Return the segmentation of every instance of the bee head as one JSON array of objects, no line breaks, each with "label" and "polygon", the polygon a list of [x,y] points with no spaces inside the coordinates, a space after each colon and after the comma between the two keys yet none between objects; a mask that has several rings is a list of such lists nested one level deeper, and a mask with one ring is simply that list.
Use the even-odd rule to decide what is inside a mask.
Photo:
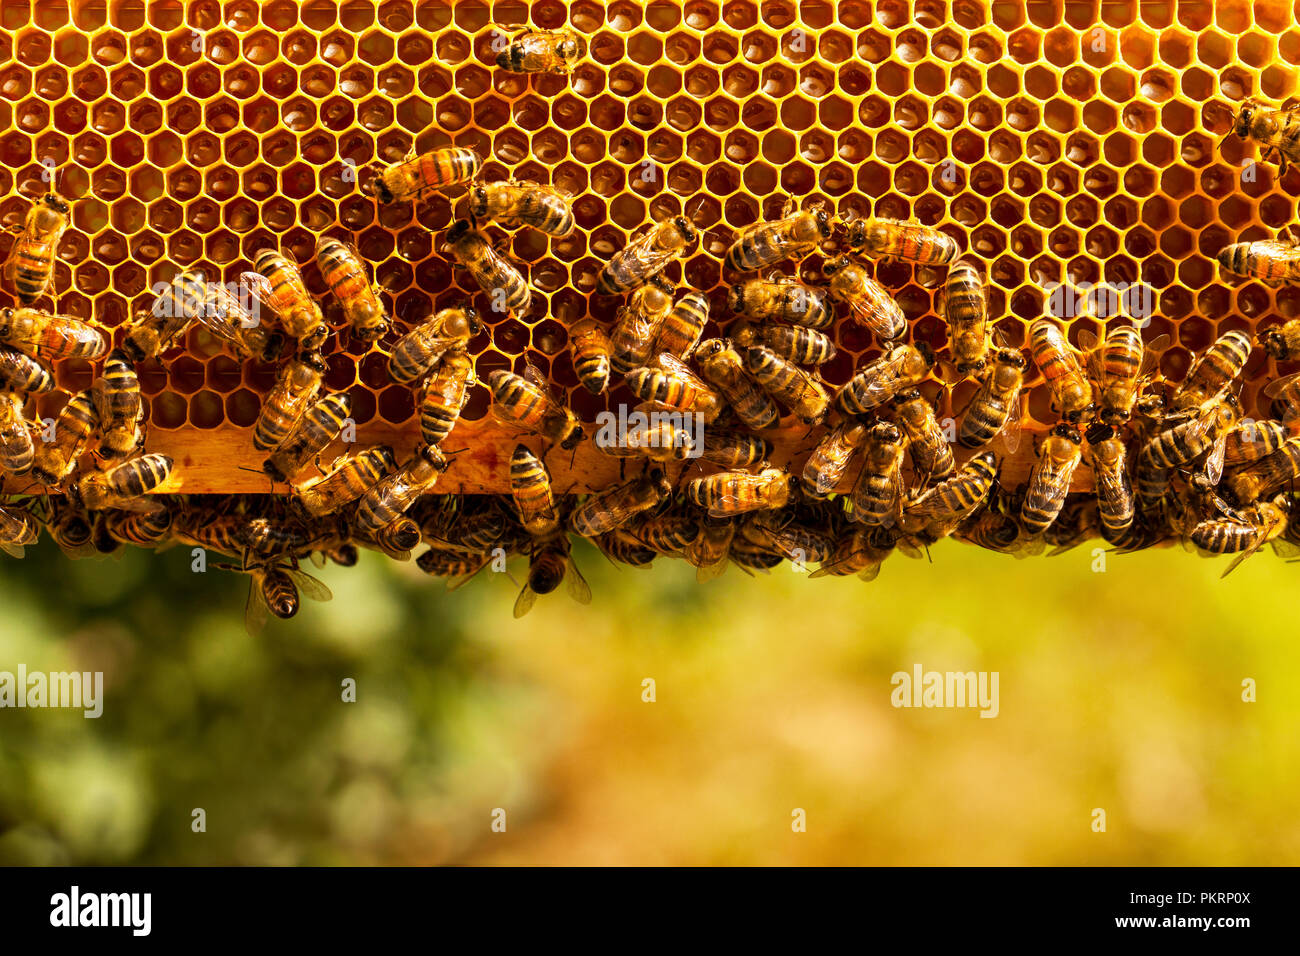
[{"label": "bee head", "polygon": [[696,352],[697,358],[702,358],[707,359],[726,350],[727,344],[723,339],[714,338],[705,340],[698,345]]},{"label": "bee head", "polygon": [[665,499],[671,496],[673,491],[672,485],[662,470],[655,468],[648,473],[647,477],[651,485],[658,494],[661,500]]},{"label": "bee head", "polygon": [[1089,426],[1086,432],[1086,437],[1089,444],[1095,445],[1108,440],[1116,436],[1116,430],[1114,426],[1106,422],[1095,422]]},{"label": "bee head", "polygon": [[957,370],[962,374],[978,373],[983,371],[987,366],[987,359],[982,357],[975,362],[963,362],[957,363]]},{"label": "bee head", "polygon": [[469,233],[471,229],[470,223],[464,219],[459,219],[452,223],[448,229],[444,239],[446,243],[454,243]]},{"label": "bee head", "polygon": [[820,235],[823,240],[831,238],[832,233],[832,219],[829,213],[824,209],[818,209],[813,214],[816,225]]},{"label": "bee head", "polygon": [[1236,118],[1233,130],[1238,136],[1244,140],[1249,138],[1250,134],[1250,129],[1254,114],[1256,105],[1252,100],[1247,100],[1242,106]]},{"label": "bee head", "polygon": [[70,208],[68,202],[55,192],[51,192],[44,195],[40,201],[45,207],[60,215],[65,216],[69,213]]},{"label": "bee head", "polygon": [[892,444],[902,441],[902,434],[899,428],[891,422],[883,421],[878,421],[871,429],[871,438],[877,442]]},{"label": "bee head", "polygon": [[585,437],[585,431],[579,426],[575,425],[573,429],[569,433],[561,442],[561,448],[565,450],[573,450]]},{"label": "bee head", "polygon": [[393,471],[397,467],[396,462],[395,453],[392,447],[388,445],[381,445],[373,449],[374,454],[376,455],[382,468],[386,471]]},{"label": "bee head", "polygon": [[436,445],[428,445],[426,444],[417,449],[416,455],[422,459],[438,471],[445,471],[450,463],[440,448]]},{"label": "bee head", "polygon": [[1068,422],[1062,422],[1053,428],[1051,434],[1057,437],[1065,438],[1073,443],[1078,444],[1082,441],[1076,424]]},{"label": "bee head", "polygon": [[307,366],[317,373],[323,374],[326,370],[326,364],[324,359],[320,352],[313,349],[301,352],[298,356],[298,361]]},{"label": "bee head", "polygon": [[927,367],[933,367],[935,363],[935,355],[932,347],[926,342],[922,341],[915,344],[915,349],[922,358]]},{"label": "bee head", "polygon": [[356,546],[350,543],[347,543],[342,545],[329,554],[330,559],[340,566],[347,567],[352,567],[357,564],[359,556]]},{"label": "bee head", "polygon": [[1261,333],[1260,340],[1268,356],[1276,360],[1286,360],[1290,354],[1285,338],[1279,329],[1273,328]]},{"label": "bee head", "polygon": [[1004,348],[998,351],[997,356],[997,361],[1002,364],[1012,366],[1022,370],[1027,367],[1027,361],[1022,351],[1014,349]]},{"label": "bee head", "polygon": [[896,394],[893,400],[894,407],[900,407],[916,401],[921,398],[921,394],[918,389],[910,388]]},{"label": "bee head", "polygon": [[677,230],[683,241],[689,244],[695,241],[697,237],[696,231],[690,221],[683,215],[678,215],[673,219],[674,226]]},{"label": "bee head", "polygon": [[825,262],[823,266],[823,274],[826,276],[831,276],[842,269],[851,262],[850,258],[846,255],[839,255]]}]

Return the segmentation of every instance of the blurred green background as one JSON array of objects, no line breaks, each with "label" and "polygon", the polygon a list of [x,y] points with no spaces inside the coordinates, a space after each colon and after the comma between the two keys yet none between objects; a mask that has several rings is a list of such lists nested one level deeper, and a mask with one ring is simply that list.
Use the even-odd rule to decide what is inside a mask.
[{"label": "blurred green background", "polygon": [[[855,578],[810,580],[786,567],[750,579],[736,568],[703,587],[683,562],[661,561],[652,571],[616,570],[585,543],[574,551],[597,596],[587,609],[557,591],[515,622],[511,581],[487,572],[454,594],[415,569],[366,552],[357,568],[320,571],[336,597],[250,639],[242,628],[246,579],[218,570],[192,574],[188,549],[72,563],[48,542],[5,564],[0,584],[0,670],[104,670],[104,716],[88,721],[78,711],[0,710],[0,862],[52,864],[347,864],[516,863],[639,864],[1300,864],[1300,660],[1289,610],[1297,570],[1263,553],[1220,582],[1223,564],[1175,549],[1109,558],[1097,574],[1090,545],[1056,558],[1020,561],[945,541],[929,563],[894,556],[870,585]],[[999,671],[1001,715],[991,721],[970,710],[893,709],[889,676],[919,663],[927,669]],[[1257,703],[1241,701],[1243,678],[1257,681]],[[341,701],[343,679],[357,680],[357,703]],[[192,809],[206,810],[207,832],[191,832]],[[793,809],[807,812],[807,833],[791,832]],[[1106,833],[1092,832],[1093,808],[1106,810]],[[643,679],[655,679],[657,701],[642,702]],[[493,809],[506,810],[506,832],[492,832]]]}]

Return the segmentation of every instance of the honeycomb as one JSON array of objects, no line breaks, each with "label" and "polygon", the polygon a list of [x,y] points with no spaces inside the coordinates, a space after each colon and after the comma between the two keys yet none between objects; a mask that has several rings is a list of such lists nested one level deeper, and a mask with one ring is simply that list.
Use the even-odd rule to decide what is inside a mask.
[{"label": "honeycomb", "polygon": [[[597,271],[636,229],[684,211],[701,227],[701,244],[666,274],[710,298],[710,336],[727,326],[725,252],[735,229],[778,215],[787,198],[822,200],[841,214],[913,217],[951,234],[986,267],[997,330],[1008,345],[1024,344],[1028,323],[1043,314],[1049,284],[1146,283],[1156,304],[1146,336],[1170,335],[1160,371],[1176,382],[1197,352],[1230,327],[1250,330],[1300,316],[1300,288],[1221,281],[1213,257],[1226,242],[1268,236],[1294,220],[1300,172],[1242,165],[1255,149],[1226,135],[1239,100],[1255,94],[1277,103],[1294,92],[1300,29],[1290,4],[1275,2],[845,2],[374,2],[358,1],[2,3],[0,7],[0,221],[12,228],[51,183],[74,201],[73,224],[60,245],[52,295],[57,309],[116,330],[182,267],[234,282],[260,247],[277,244],[306,264],[320,232],[353,240],[371,264],[398,321],[388,337],[369,347],[335,334],[327,345],[327,387],[350,393],[359,443],[391,442],[403,456],[419,437],[412,390],[387,380],[386,351],[401,333],[439,308],[472,297],[490,324],[470,345],[480,379],[529,355],[584,418],[634,400],[621,385],[597,397],[580,388],[566,346],[566,326],[587,314],[608,322],[622,299],[594,294]],[[357,189],[362,171],[432,147],[473,146],[485,160],[484,176],[549,182],[572,194],[578,229],[561,240],[530,230],[491,233],[535,288],[530,312],[511,319],[491,313],[485,295],[438,253],[438,234],[455,218],[456,192],[380,209]],[[276,369],[227,357],[205,331],[192,329],[182,344],[139,370],[148,405],[149,448],[177,458],[180,490],[199,492],[265,492],[249,433]],[[439,490],[503,491],[513,434],[488,420],[488,392],[478,385],[449,447],[465,447]],[[588,51],[571,76],[519,76],[495,68],[494,42],[524,25],[550,30],[567,24],[588,39]],[[942,275],[897,262],[875,269],[909,317],[909,339],[942,346],[946,332],[935,307]],[[880,351],[865,329],[843,320],[833,329],[839,355],[820,371],[835,386]],[[573,463],[552,461],[558,488],[601,486],[618,464],[584,444]],[[49,417],[94,374],[85,361],[59,366],[56,391],[35,399],[34,413]],[[936,377],[922,387],[944,417],[964,409],[975,383],[948,388]],[[1281,370],[1256,349],[1242,401],[1260,417],[1259,386]],[[1053,423],[1044,386],[1030,378],[1029,427]],[[792,430],[774,461],[806,448]],[[803,263],[805,279],[820,282],[820,256]],[[325,292],[318,270],[306,266],[309,289]],[[339,328],[337,304],[323,297],[327,318]]]}]

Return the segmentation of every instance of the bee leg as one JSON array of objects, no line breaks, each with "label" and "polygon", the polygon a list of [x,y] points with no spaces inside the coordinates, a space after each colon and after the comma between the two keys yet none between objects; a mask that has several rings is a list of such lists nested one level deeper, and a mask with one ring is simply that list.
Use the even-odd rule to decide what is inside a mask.
[{"label": "bee leg", "polygon": [[782,209],[781,218],[784,219],[792,215],[796,207],[796,202],[794,196],[787,193],[787,197]]}]

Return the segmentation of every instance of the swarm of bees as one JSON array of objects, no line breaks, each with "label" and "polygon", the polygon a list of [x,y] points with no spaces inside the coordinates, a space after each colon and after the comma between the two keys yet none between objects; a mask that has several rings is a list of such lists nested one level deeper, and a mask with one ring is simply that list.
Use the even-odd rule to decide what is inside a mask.
[{"label": "swarm of bees", "polygon": [[[591,292],[621,298],[612,323],[583,316],[566,327],[580,386],[597,396],[624,386],[639,402],[621,441],[600,441],[531,363],[486,374],[493,418],[521,437],[508,463],[509,495],[444,495],[436,484],[461,451],[445,449],[478,378],[469,343],[487,327],[469,299],[397,327],[368,263],[345,235],[319,235],[314,262],[343,322],[334,329],[289,252],[263,247],[233,286],[184,269],[121,332],[117,346],[94,322],[41,309],[73,204],[51,191],[33,202],[2,271],[17,304],[0,310],[0,463],[15,491],[0,506],[0,547],[17,557],[45,531],[74,558],[111,553],[125,546],[204,548],[228,559],[217,566],[249,576],[248,628],[297,613],[301,596],[328,601],[329,591],[302,563],[354,565],[361,547],[408,561],[454,588],[518,555],[528,561],[515,616],[566,582],[572,598],[588,603],[592,594],[573,560],[571,535],[587,538],[612,562],[641,569],[658,557],[683,558],[708,582],[733,564],[746,573],[765,572],[785,561],[816,566],[811,576],[875,575],[895,550],[916,558],[945,536],[1014,556],[1063,552],[1095,537],[1120,553],[1179,541],[1201,553],[1237,555],[1225,574],[1265,544],[1300,554],[1300,524],[1291,522],[1300,457],[1300,373],[1271,381],[1272,419],[1244,418],[1237,387],[1257,344],[1274,361],[1300,360],[1300,319],[1261,331],[1258,341],[1230,330],[1199,354],[1180,381],[1167,381],[1158,367],[1169,337],[1144,338],[1141,325],[1107,321],[1102,338],[1041,316],[1020,337],[996,327],[981,261],[963,253],[965,237],[914,221],[841,215],[814,201],[738,230],[723,258],[731,277],[724,316],[712,315],[708,297],[668,280],[669,265],[690,255],[703,233],[687,214],[668,216],[633,236],[602,265]],[[160,358],[192,327],[201,328],[238,360],[281,363],[248,439],[263,459],[266,495],[206,496],[169,493],[177,468],[168,456],[149,452],[137,365]],[[463,203],[437,248],[486,294],[496,315],[523,316],[533,301],[525,270],[499,250],[486,227],[564,238],[576,227],[571,197],[547,183],[484,180],[482,160],[472,148],[445,145],[375,170],[361,190],[379,205],[409,203],[462,186]],[[417,397],[420,441],[405,461],[383,444],[320,460],[350,419],[350,397],[325,390],[324,348],[335,330],[363,343],[389,342],[387,375]],[[923,268],[939,278],[946,343],[916,340],[908,317],[880,278],[882,262]],[[580,36],[564,31],[521,31],[497,51],[496,66],[510,72],[570,74],[586,52]],[[1281,237],[1228,244],[1218,255],[1223,272],[1272,284],[1300,283],[1300,244]],[[1245,102],[1230,132],[1276,155],[1281,169],[1300,160],[1300,106]],[[583,496],[556,493],[545,460],[587,442],[619,461],[619,481]],[[1042,380],[1059,423],[1035,438],[1034,461],[1025,482],[1004,481],[1002,460],[1019,449],[1027,386]],[[28,398],[55,388],[54,364],[66,358],[98,363],[98,376],[46,424],[27,419]],[[879,351],[837,389],[818,370],[835,359],[837,316],[868,334]],[[932,390],[967,383],[974,395],[951,423],[941,424]],[[802,432],[806,456],[785,468],[771,463],[777,436]],[[1071,490],[1089,474],[1092,491]]]}]

